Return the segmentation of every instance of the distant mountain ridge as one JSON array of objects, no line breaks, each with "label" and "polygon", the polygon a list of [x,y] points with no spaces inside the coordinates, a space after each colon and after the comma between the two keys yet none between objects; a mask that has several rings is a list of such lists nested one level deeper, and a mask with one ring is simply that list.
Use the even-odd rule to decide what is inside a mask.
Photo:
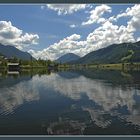
[{"label": "distant mountain ridge", "polygon": [[[130,62],[140,62],[140,41],[138,42],[132,43],[128,43],[114,44],[104,48],[94,51],[93,51],[89,53],[83,57],[78,56],[78,55],[72,53],[68,53],[62,56],[55,61],[61,63],[78,64],[88,64],[92,63],[97,64],[103,63],[101,64],[109,63],[113,63]],[[13,46],[7,45],[8,46],[0,44],[0,54],[1,54],[8,58],[14,57],[25,60],[30,60],[31,58],[32,57],[34,59],[28,52],[24,52],[20,50]]]},{"label": "distant mountain ridge", "polygon": [[32,59],[36,59],[31,56],[31,53],[30,55],[28,52],[24,52],[20,50],[13,46],[8,45],[4,45],[0,44],[0,54],[1,54],[8,58],[15,57],[19,59],[25,60],[29,60],[32,58],[30,57],[34,58]]},{"label": "distant mountain ridge", "polygon": [[135,43],[130,43],[114,44],[109,46],[95,51],[93,51],[84,56],[77,60],[69,63],[74,64],[86,64],[93,63],[97,64],[104,63],[112,63],[129,62],[140,62],[140,41]]},{"label": "distant mountain ridge", "polygon": [[77,55],[72,53],[68,53],[64,55],[57,59],[56,62],[62,63],[66,63],[72,61],[73,61],[77,60],[81,57]]}]

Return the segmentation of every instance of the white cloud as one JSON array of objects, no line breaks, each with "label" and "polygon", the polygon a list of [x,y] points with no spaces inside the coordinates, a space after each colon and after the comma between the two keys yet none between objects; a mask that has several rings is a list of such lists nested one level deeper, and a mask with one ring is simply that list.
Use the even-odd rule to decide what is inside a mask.
[{"label": "white cloud", "polygon": [[67,40],[72,41],[78,40],[82,37],[81,36],[77,34],[75,34],[71,35],[71,36],[66,38]]},{"label": "white cloud", "polygon": [[121,18],[124,17],[130,17],[130,20],[128,22],[128,27],[127,28],[131,31],[135,31],[140,29],[140,4],[137,4],[132,7],[131,8],[129,7],[125,10],[126,11],[119,14],[115,17],[114,18],[113,20],[116,21]]},{"label": "white cloud", "polygon": [[[128,28],[122,25],[120,26],[115,25],[108,21],[106,21],[102,26],[96,29],[91,33],[88,35],[87,40],[87,45],[91,47],[90,48],[92,51],[95,50],[102,48],[103,48],[112,44],[117,43],[115,44],[126,42],[134,42],[135,40],[133,36],[133,32],[129,32]],[[94,44],[94,48],[93,46]]]},{"label": "white cloud", "polygon": [[76,26],[77,25],[74,24],[70,25],[70,28],[75,28]]},{"label": "white cloud", "polygon": [[86,8],[87,7],[89,6],[86,4],[47,4],[47,8],[48,8],[57,12],[58,15],[62,15],[71,14],[78,11]]},{"label": "white cloud", "polygon": [[35,45],[39,43],[38,42],[39,36],[36,34],[23,33],[23,31],[12,25],[12,24],[9,20],[8,22],[6,21],[0,21],[0,43],[4,44],[5,45],[12,45],[20,49],[21,49],[30,45],[33,44]]},{"label": "white cloud", "polygon": [[108,21],[112,22],[115,21],[116,23],[117,19],[115,16],[111,16],[113,17],[109,17]]},{"label": "white cloud", "polygon": [[87,21],[83,22],[82,21],[82,25],[87,25],[95,23],[100,23],[105,22],[105,19],[103,18],[102,17],[105,12],[111,12],[111,7],[108,6],[104,4],[100,6],[95,6],[97,7],[89,12],[90,14],[90,16]]},{"label": "white cloud", "polygon": [[138,16],[139,16],[140,10],[140,5],[138,4],[134,5],[134,6],[130,8],[129,6],[124,13],[123,11],[122,13],[117,15],[117,18],[125,17],[130,16],[135,16],[133,15]]}]

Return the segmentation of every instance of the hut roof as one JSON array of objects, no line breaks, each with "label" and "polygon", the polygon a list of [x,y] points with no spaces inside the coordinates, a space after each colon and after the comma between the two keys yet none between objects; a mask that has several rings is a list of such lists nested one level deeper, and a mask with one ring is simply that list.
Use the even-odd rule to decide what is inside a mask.
[{"label": "hut roof", "polygon": [[9,63],[6,65],[19,65],[19,63]]}]

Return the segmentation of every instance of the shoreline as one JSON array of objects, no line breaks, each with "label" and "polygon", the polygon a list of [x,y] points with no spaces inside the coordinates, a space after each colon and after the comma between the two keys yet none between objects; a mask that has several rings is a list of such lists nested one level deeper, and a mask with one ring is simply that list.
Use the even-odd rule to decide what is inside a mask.
[{"label": "shoreline", "polygon": [[[99,70],[97,69],[102,70],[115,70],[130,71],[140,71],[140,63],[117,63],[115,64],[59,64],[58,67],[50,67],[50,68],[47,66],[31,66],[27,65],[29,66],[22,65],[20,66],[20,70],[28,70],[37,69],[50,70],[59,69],[57,70],[61,69],[59,70],[66,69],[76,69],[74,70],[83,69],[94,69]],[[8,70],[8,67],[7,66],[3,67],[5,66],[0,66],[0,70]]]}]

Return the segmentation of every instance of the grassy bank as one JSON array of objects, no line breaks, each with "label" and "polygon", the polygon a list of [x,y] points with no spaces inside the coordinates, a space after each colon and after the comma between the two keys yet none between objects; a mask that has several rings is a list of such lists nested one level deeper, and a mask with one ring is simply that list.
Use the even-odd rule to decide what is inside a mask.
[{"label": "grassy bank", "polygon": [[136,71],[140,71],[140,63],[119,63],[117,64],[76,64],[74,65],[62,64],[58,66],[58,69],[87,69],[91,68],[98,69],[103,69],[107,70],[105,69],[112,70],[123,70],[128,71],[132,70]]},{"label": "grassy bank", "polygon": [[[136,71],[140,71],[140,63],[120,63],[116,64],[75,64],[71,65],[67,64],[60,64],[56,67],[52,67],[49,69],[53,69],[51,70],[56,69],[93,69],[91,68],[96,69],[101,69],[105,70],[103,69],[107,70],[105,69],[110,70],[120,70],[129,71],[133,70]],[[42,66],[44,65],[20,65],[20,69],[22,70],[39,69],[48,69],[50,68],[46,65]],[[0,66],[0,69],[2,70],[6,70],[9,68],[6,66]]]}]

